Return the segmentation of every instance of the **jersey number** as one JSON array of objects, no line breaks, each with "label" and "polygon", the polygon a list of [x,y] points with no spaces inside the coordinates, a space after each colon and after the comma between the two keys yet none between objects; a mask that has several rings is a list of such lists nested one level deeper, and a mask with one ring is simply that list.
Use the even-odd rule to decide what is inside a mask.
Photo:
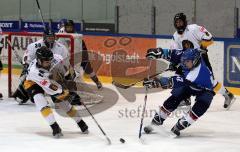
[{"label": "jersey number", "polygon": [[36,43],[35,46],[35,48],[37,48],[41,47],[41,43]]}]

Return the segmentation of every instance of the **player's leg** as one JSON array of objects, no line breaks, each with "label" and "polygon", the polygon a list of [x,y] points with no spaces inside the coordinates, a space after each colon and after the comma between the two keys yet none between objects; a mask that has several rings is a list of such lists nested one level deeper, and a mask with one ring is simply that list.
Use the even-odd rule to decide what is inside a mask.
[{"label": "player's leg", "polygon": [[175,125],[171,130],[172,132],[178,136],[180,135],[180,131],[188,127],[196,121],[200,117],[206,112],[210,105],[214,95],[212,92],[205,91],[207,92],[201,93],[201,94],[196,96],[196,101],[192,108],[188,113],[188,114],[179,119],[177,123]]},{"label": "player's leg", "polygon": [[70,94],[70,97],[72,99],[69,100],[71,105],[82,105],[80,96],[76,93],[73,91],[68,93]]},{"label": "player's leg", "polygon": [[177,108],[182,100],[191,96],[190,92],[188,87],[181,87],[177,88],[174,88],[171,93],[173,94],[163,103],[163,106],[161,106],[159,112],[156,112],[153,119],[152,120],[151,125],[148,126],[144,127],[144,131],[147,133],[148,133],[152,132],[153,128],[150,126],[152,125],[157,126],[162,125],[163,123],[171,113],[172,112]]},{"label": "player's leg", "polygon": [[89,59],[87,50],[83,50],[82,53],[82,59],[83,57],[82,61],[81,66],[85,72],[85,73],[89,75],[92,80],[94,81],[97,86],[98,89],[102,89],[102,87],[103,89],[102,84],[99,80],[95,72],[94,72],[90,62]]},{"label": "player's leg", "polygon": [[55,119],[53,113],[52,109],[48,106],[48,103],[43,94],[35,94],[33,98],[35,102],[35,104],[37,108],[41,113],[42,115],[48,123],[52,129],[52,135],[56,138],[60,138],[58,137],[62,136],[62,132],[61,129]]},{"label": "player's leg", "polygon": [[225,88],[223,84],[215,80],[214,81],[214,91],[215,93],[219,93],[223,95],[225,99],[223,107],[229,109],[232,104],[233,103],[235,99],[234,95]]},{"label": "player's leg", "polygon": [[62,134],[61,129],[56,121],[51,108],[48,105],[48,103],[45,97],[44,96],[44,92],[42,88],[38,85],[32,81],[27,81],[29,80],[25,81],[24,82],[24,90],[25,88],[28,92],[30,96],[32,96],[36,106],[37,110],[41,112],[42,115],[47,122],[50,126],[52,129],[52,135],[56,138],[58,138],[63,135]]},{"label": "player's leg", "polygon": [[[188,90],[188,87],[181,87],[177,88],[174,88],[171,93],[173,94],[164,102],[162,107],[160,109],[159,113],[156,113],[154,118],[152,122],[153,123],[157,124],[158,122],[159,124],[162,123],[155,120],[161,120],[162,122],[163,124],[163,122],[171,113],[173,111],[178,107],[181,101],[185,99],[190,97],[191,96],[190,91],[186,91]],[[159,119],[155,119],[157,118],[155,117],[159,117]]]},{"label": "player's leg", "polygon": [[[156,112],[153,118],[151,123],[152,125],[156,125],[158,126],[163,124],[163,123],[171,113],[172,112],[177,108],[182,100],[191,96],[190,91],[187,90],[189,90],[188,87],[184,87],[184,86],[182,87],[174,88],[171,93],[173,94],[168,98],[168,99],[164,101],[163,105],[160,107],[159,112]],[[146,131],[145,128],[144,130]]]},{"label": "player's leg", "polygon": [[[215,80],[214,85],[214,91],[215,93],[219,93],[223,95],[225,99],[223,107],[226,108],[231,108],[229,107],[231,104],[235,99],[234,95],[225,88],[224,85],[219,82],[218,83],[215,79],[214,82]],[[205,63],[211,72],[213,72],[212,69],[211,63],[210,63],[207,52],[206,53],[202,53],[202,57]]]},{"label": "player's leg", "polygon": [[60,94],[52,96],[53,102],[64,111],[65,111],[68,116],[75,120],[77,124],[83,133],[88,133],[88,127],[81,117],[79,112],[74,106],[69,103],[72,101],[69,101],[73,98],[71,98],[69,93],[66,89],[62,94]]}]

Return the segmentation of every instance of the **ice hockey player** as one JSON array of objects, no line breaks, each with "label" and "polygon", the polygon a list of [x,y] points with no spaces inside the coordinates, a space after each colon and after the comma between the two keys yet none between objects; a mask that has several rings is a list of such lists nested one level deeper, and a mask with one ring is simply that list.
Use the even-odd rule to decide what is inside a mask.
[{"label": "ice hockey player", "polygon": [[65,24],[67,21],[67,19],[61,19],[58,25],[58,29],[59,29],[58,33],[64,33],[64,28]]},{"label": "ice hockey player", "polygon": [[[81,65],[82,69],[86,72],[85,73],[89,75],[92,80],[96,85],[99,90],[103,89],[102,83],[99,80],[96,74],[93,70],[93,69],[89,60],[88,50],[84,40],[82,40],[82,60]],[[74,21],[72,20],[67,20],[67,22],[66,22],[64,27],[62,27],[59,31],[59,33],[75,33]],[[62,41],[65,39],[62,39],[59,41],[63,43],[61,44],[65,44],[68,42]]]},{"label": "ice hockey player", "polygon": [[[69,58],[69,52],[65,46],[60,43],[56,41],[55,34],[51,29],[46,29],[43,34],[43,39],[41,39],[35,42],[28,45],[27,49],[24,54],[23,59],[23,70],[21,75],[22,83],[25,79],[26,75],[29,64],[36,58],[36,50],[41,47],[44,46],[45,46],[51,50],[54,54],[58,54],[59,55],[67,62]],[[21,82],[17,90],[14,92],[13,96],[15,99],[17,98],[21,100],[19,101],[17,100],[19,103],[20,104],[26,103],[28,101],[29,97],[27,93],[23,87],[23,85]],[[79,100],[80,100],[80,97],[76,94],[73,92],[70,93],[75,94],[76,98],[76,100],[74,100],[73,99],[72,104],[81,104]],[[74,71],[70,73],[73,75],[75,75]],[[69,65],[69,70],[71,70],[71,69]],[[70,63],[66,63],[68,64],[70,65]],[[33,99],[30,100],[33,101]]]},{"label": "ice hockey player", "polygon": [[[155,59],[162,58],[170,62],[168,69],[165,71],[175,71],[175,74],[178,75],[183,75],[182,69],[180,65],[180,58],[184,50],[191,48],[193,49],[194,48],[193,44],[189,41],[187,40],[183,40],[183,49],[179,49],[179,50],[174,49],[170,50],[171,49],[154,48],[148,49],[146,56],[147,59]],[[191,102],[190,98],[186,98],[178,105],[181,106],[190,106],[191,104]]]},{"label": "ice hockey player", "polygon": [[213,90],[213,78],[212,73],[207,66],[201,56],[199,50],[195,49],[188,49],[182,52],[181,51],[180,59],[178,59],[181,63],[183,71],[183,76],[164,77],[158,78],[158,77],[148,80],[143,81],[143,85],[149,88],[156,88],[160,87],[164,89],[172,88],[171,95],[163,104],[152,120],[151,125],[145,127],[144,130],[147,134],[153,131],[154,127],[162,125],[165,120],[178,106],[183,99],[188,98],[192,96],[196,96],[196,101],[190,110],[186,115],[179,119],[175,126],[170,130],[179,137],[180,131],[188,127],[192,124],[207,111],[215,94]]},{"label": "ice hockey player", "polygon": [[[65,63],[61,56],[57,54],[53,54],[53,53],[47,46],[42,46],[36,49],[36,58],[30,64],[28,69],[28,73],[24,82],[24,88],[28,93],[30,97],[32,97],[35,103],[36,107],[41,113],[48,123],[52,129],[52,133],[55,138],[59,138],[62,134],[61,129],[55,119],[52,111],[50,107],[48,107],[48,102],[45,97],[45,94],[50,95],[54,102],[59,107],[66,112],[67,115],[75,120],[77,124],[80,128],[83,133],[88,133],[88,127],[84,121],[83,121],[78,112],[73,105],[70,104],[71,95],[70,95],[68,90],[63,86],[50,78],[51,74],[50,71],[54,66],[58,66]],[[59,67],[59,71],[61,71],[60,69]]]},{"label": "ice hockey player", "polygon": [[[187,22],[187,18],[185,14],[183,13],[177,13],[174,18],[174,26],[176,30],[176,31],[173,35],[173,44],[172,49],[184,49],[184,40],[187,40],[191,42],[194,48],[200,49],[205,51],[206,52],[201,54],[204,61],[208,68],[212,71],[212,67],[209,61],[208,54],[207,55],[208,49],[206,48],[212,44],[213,44],[213,37],[211,33],[202,26],[198,26],[197,24],[192,24],[188,25]],[[235,99],[234,95],[230,92],[219,82],[215,79],[214,82],[214,91],[223,95],[225,99],[224,104],[224,108],[228,108],[229,109],[232,103]]]},{"label": "ice hockey player", "polygon": [[[1,53],[3,46],[2,41],[3,37],[2,34],[2,30],[0,26],[0,74],[3,69],[3,67],[1,59]],[[1,92],[0,93],[0,98],[1,100],[3,96]]]},{"label": "ice hockey player", "polygon": [[[213,43],[212,37],[211,33],[207,31],[204,27],[199,26],[195,24],[187,25],[186,15],[182,14],[184,13],[179,13],[175,15],[174,20],[174,25],[177,30],[174,34],[173,36],[173,40],[174,40],[172,47],[171,45],[171,50],[165,49],[157,48],[153,49],[149,49],[147,54],[152,57],[154,58],[154,56],[159,56],[159,54],[165,54],[165,56],[173,50],[184,50],[188,48],[196,48],[202,51],[201,55],[206,64],[210,70],[212,72],[212,68],[208,58],[208,53],[207,55],[208,50],[207,47]],[[222,94],[225,98],[224,104],[224,108],[225,108],[229,109],[231,105],[235,99],[234,95],[230,92],[219,82],[215,79],[214,80],[214,92]],[[169,68],[169,69],[176,70],[176,74],[180,74],[181,76],[181,67],[177,69],[178,65],[172,58]],[[184,99],[187,103],[190,99]]]}]

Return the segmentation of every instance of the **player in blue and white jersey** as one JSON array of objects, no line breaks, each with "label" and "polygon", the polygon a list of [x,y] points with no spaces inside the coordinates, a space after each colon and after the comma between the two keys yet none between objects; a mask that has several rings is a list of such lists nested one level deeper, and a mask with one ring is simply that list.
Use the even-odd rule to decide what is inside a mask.
[{"label": "player in blue and white jersey", "polygon": [[188,127],[196,121],[200,117],[206,112],[210,105],[215,94],[213,90],[213,77],[212,73],[206,65],[200,54],[200,52],[196,49],[188,49],[183,51],[180,57],[180,65],[182,69],[183,74],[178,76],[168,77],[155,78],[148,80],[143,81],[143,85],[149,88],[156,88],[160,87],[164,89],[172,88],[171,95],[163,104],[152,120],[151,125],[145,127],[144,130],[147,134],[153,131],[153,126],[157,126],[162,125],[165,120],[179,105],[183,99],[188,98],[192,96],[196,96],[196,101],[192,107],[186,115],[179,119],[177,123],[173,127],[171,130],[173,133],[179,136],[180,135],[180,131]]}]

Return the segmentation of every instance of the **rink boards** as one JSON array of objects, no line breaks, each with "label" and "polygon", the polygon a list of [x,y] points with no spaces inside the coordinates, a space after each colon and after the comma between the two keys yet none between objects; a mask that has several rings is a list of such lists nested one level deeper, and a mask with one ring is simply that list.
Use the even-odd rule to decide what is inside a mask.
[{"label": "rink boards", "polygon": [[[145,58],[145,53],[148,48],[153,48],[157,47],[168,48],[171,44],[171,36],[163,36],[141,35],[126,34],[116,35],[111,34],[107,35],[99,34],[96,35],[92,34],[87,34],[83,36],[83,38],[87,45],[88,49],[95,53],[97,57],[94,58],[94,60],[101,60],[100,65],[95,66],[94,70],[97,72],[103,82],[108,83],[112,81],[112,74],[115,73],[114,77],[115,76],[122,76],[122,73],[127,73],[124,70],[124,65],[126,65],[126,69],[131,65],[135,65],[136,70],[132,73],[137,73],[143,69],[139,70],[138,66],[140,66],[139,62],[142,62]],[[215,77],[219,82],[223,82],[225,86],[230,87],[231,91],[236,94],[240,94],[240,52],[239,54],[240,43],[236,39],[224,38],[216,38],[213,44],[208,49],[209,58],[213,68]],[[15,74],[20,74],[19,65],[15,65],[13,72]],[[3,50],[4,57],[3,58],[3,62],[6,63],[7,55],[7,50],[5,47]],[[3,72],[7,72],[6,68],[6,64]],[[116,62],[120,64],[112,64]],[[125,58],[122,57],[125,55]]]}]

